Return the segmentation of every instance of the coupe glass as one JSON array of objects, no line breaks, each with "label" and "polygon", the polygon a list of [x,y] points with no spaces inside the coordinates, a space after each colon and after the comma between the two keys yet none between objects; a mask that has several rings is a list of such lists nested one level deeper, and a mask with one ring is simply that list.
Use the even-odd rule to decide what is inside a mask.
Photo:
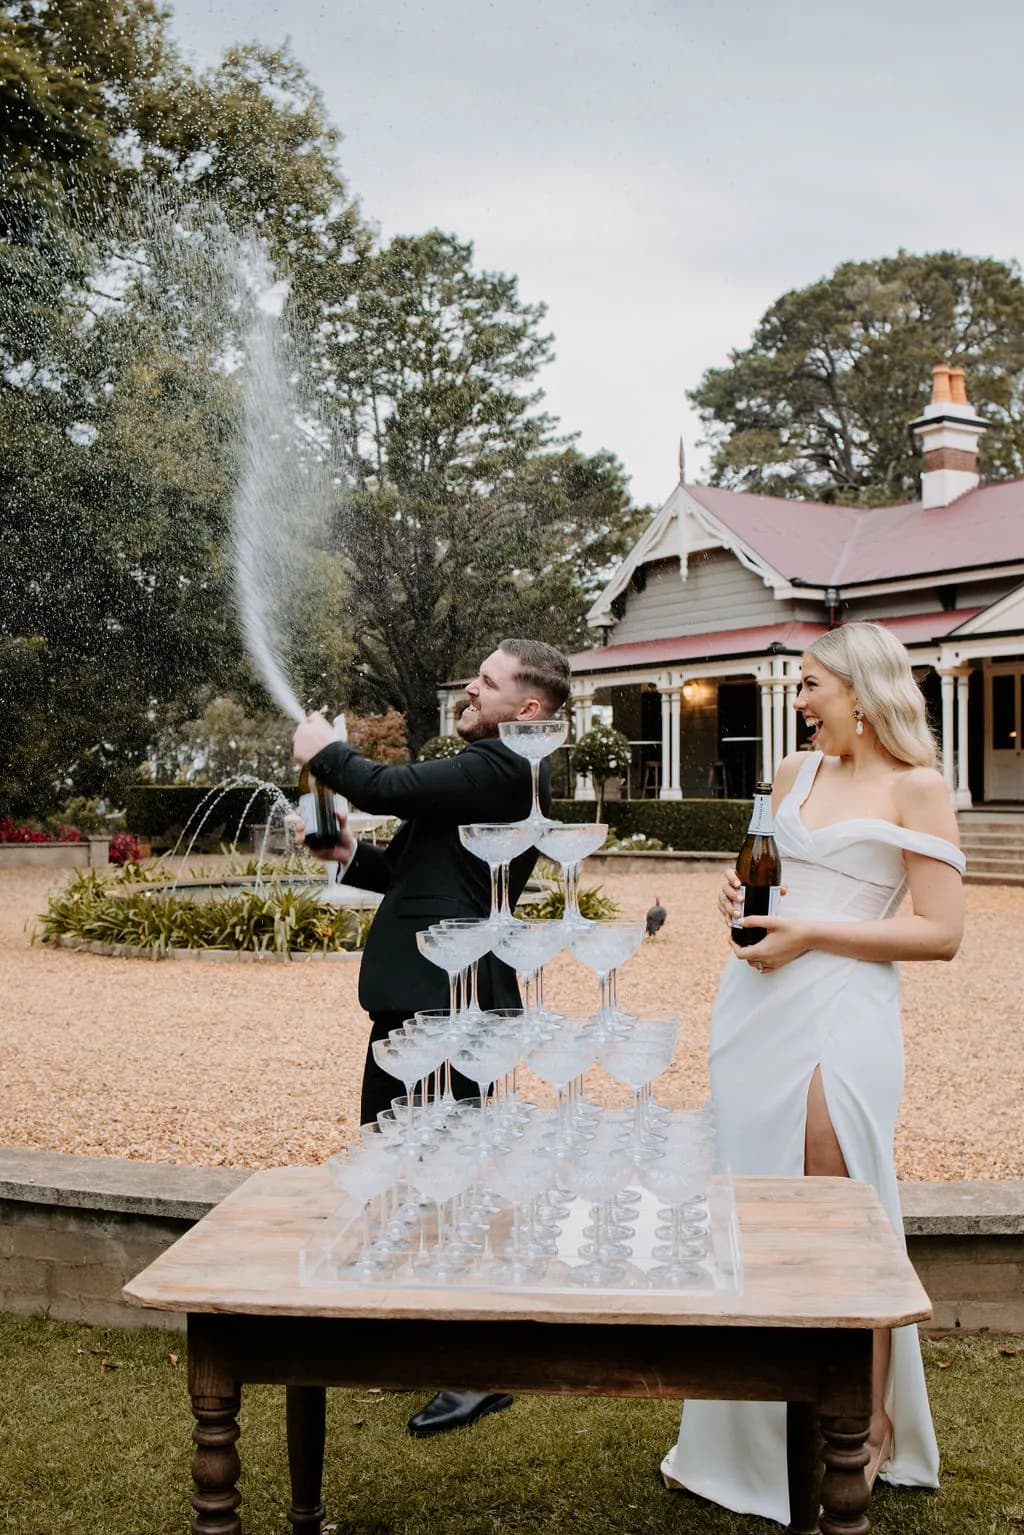
[{"label": "coupe glass", "polygon": [[532,1040],[526,1055],[527,1062],[536,1073],[555,1088],[557,1102],[556,1125],[554,1140],[561,1150],[571,1150],[575,1140],[569,1121],[566,1090],[570,1082],[582,1075],[593,1064],[596,1057],[596,1048],[592,1033],[588,1032],[589,1018],[568,1017],[544,1026],[544,1032]]},{"label": "coupe glass", "polygon": [[408,1111],[408,1129],[411,1135],[415,1125],[415,1099],[412,1088],[434,1069],[432,1063],[435,1046],[423,1034],[398,1028],[390,1032],[386,1038],[374,1041],[372,1048],[375,1061],[382,1070],[395,1077],[405,1086]]},{"label": "coupe glass", "polygon": [[454,1058],[454,1066],[479,1087],[482,1109],[480,1124],[480,1144],[487,1153],[493,1151],[496,1143],[492,1109],[487,1100],[488,1088],[513,1068],[519,1059],[522,1040],[522,1014],[517,1009],[513,1017],[484,1013],[479,1030],[465,1038]]},{"label": "coupe glass", "polygon": [[479,960],[494,948],[495,941],[495,926],[489,919],[460,919],[443,919],[440,925],[444,931],[457,934],[464,963],[462,969],[462,1014],[470,1018],[477,1017],[482,1013],[478,998],[477,973]]},{"label": "coupe glass", "polygon": [[552,821],[537,829],[536,844],[542,854],[561,867],[565,884],[565,911],[564,920],[567,926],[577,926],[585,921],[580,914],[578,900],[579,866],[582,860],[602,846],[607,837],[608,827],[606,823],[568,823]]},{"label": "coupe glass", "polygon": [[528,1257],[523,1250],[521,1224],[523,1207],[543,1191],[549,1174],[549,1160],[538,1148],[517,1144],[489,1158],[486,1168],[486,1178],[489,1188],[512,1205],[509,1251],[504,1259],[492,1267],[489,1276],[499,1283],[516,1284],[536,1281],[543,1276],[544,1262],[532,1253]]},{"label": "coupe glass", "polygon": [[[559,921],[530,921],[503,929],[494,941],[493,950],[497,957],[517,970],[524,977],[525,1011],[527,1018],[543,1022],[544,1018],[542,969],[566,944],[566,929]],[[535,993],[531,1003],[531,987],[535,982]]]},{"label": "coupe glass", "polygon": [[464,1137],[458,1135],[452,1127],[443,1127],[428,1147],[424,1148],[409,1174],[410,1180],[420,1193],[435,1204],[437,1215],[437,1239],[434,1253],[421,1255],[414,1265],[419,1278],[443,1284],[455,1282],[464,1274],[468,1262],[461,1253],[449,1252],[446,1247],[446,1204],[475,1183],[479,1169],[479,1157]]},{"label": "coupe glass", "polygon": [[676,1014],[639,1017],[629,1023],[614,1025],[610,1032],[606,1031],[599,1045],[599,1055],[602,1064],[611,1076],[629,1087],[633,1096],[633,1132],[634,1148],[638,1150],[648,1142],[651,1133],[642,1112],[642,1091],[671,1065],[677,1041],[680,1017]]},{"label": "coupe glass", "polygon": [[669,1287],[678,1287],[699,1282],[703,1276],[707,1250],[707,1231],[683,1230],[683,1219],[685,1210],[707,1190],[711,1168],[709,1156],[701,1154],[697,1142],[692,1142],[689,1156],[684,1149],[674,1146],[645,1157],[638,1167],[638,1176],[641,1183],[668,1206],[671,1212],[671,1237],[668,1245],[653,1248],[654,1256],[664,1260],[647,1272],[651,1284]]},{"label": "coupe glass", "polygon": [[540,762],[560,747],[568,737],[568,720],[547,719],[543,720],[499,722],[499,735],[505,745],[529,761],[532,779],[532,808],[526,823],[533,827],[550,824],[541,811],[539,801],[539,772]]},{"label": "coupe glass", "polygon": [[633,955],[641,945],[645,930],[643,922],[623,921],[602,921],[575,926],[569,933],[569,946],[574,956],[598,975],[600,989],[598,1019],[604,1024],[625,1020],[628,1016],[619,1012],[615,996],[615,973],[618,967]]},{"label": "coupe glass", "polygon": [[378,1251],[371,1242],[369,1210],[372,1201],[392,1186],[396,1175],[395,1162],[387,1156],[388,1144],[376,1124],[368,1124],[353,1136],[342,1152],[327,1159],[325,1167],[334,1182],[360,1206],[361,1224],[361,1239],[358,1253],[353,1257],[352,1268],[356,1272],[372,1278],[390,1266],[391,1254]]},{"label": "coupe glass", "polygon": [[[627,1184],[633,1169],[633,1158],[621,1147],[594,1146],[568,1162],[567,1167],[569,1182],[576,1193],[591,1204],[591,1219],[595,1233],[595,1240],[587,1246],[587,1251],[595,1254],[607,1248],[608,1209],[617,1191]],[[608,1261],[598,1256],[591,1256],[588,1262],[570,1268],[569,1277],[575,1283],[588,1286],[610,1285],[622,1279],[624,1271],[621,1263]],[[630,1248],[623,1247],[620,1256],[630,1257]]]},{"label": "coupe glass", "polygon": [[463,967],[463,947],[456,934],[445,931],[440,924],[435,924],[416,933],[416,941],[420,954],[426,959],[445,971],[449,980],[449,1009],[453,1020],[458,1011],[458,977]]},{"label": "coupe glass", "polygon": [[[473,823],[458,826],[459,836],[464,848],[487,864],[490,871],[491,907],[489,920],[494,926],[515,920],[507,902],[507,885],[508,867],[512,860],[535,844],[535,828],[528,822],[512,823]],[[502,876],[499,896],[499,870]]]}]

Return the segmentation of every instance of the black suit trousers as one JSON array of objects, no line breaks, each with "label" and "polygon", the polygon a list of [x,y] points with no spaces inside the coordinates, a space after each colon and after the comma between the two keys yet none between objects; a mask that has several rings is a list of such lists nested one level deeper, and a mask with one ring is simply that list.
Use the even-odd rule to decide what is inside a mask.
[{"label": "black suit trousers", "polygon": [[[393,1099],[405,1094],[405,1087],[399,1080],[381,1069],[374,1059],[372,1047],[374,1041],[386,1037],[391,1030],[402,1026],[410,1015],[410,1011],[402,1012],[378,1012],[371,1014],[371,1028],[363,1074],[361,1091],[360,1124],[373,1123],[378,1113],[390,1108]],[[452,1089],[456,1098],[461,1099],[480,1096],[478,1086],[453,1068],[452,1075]]]}]

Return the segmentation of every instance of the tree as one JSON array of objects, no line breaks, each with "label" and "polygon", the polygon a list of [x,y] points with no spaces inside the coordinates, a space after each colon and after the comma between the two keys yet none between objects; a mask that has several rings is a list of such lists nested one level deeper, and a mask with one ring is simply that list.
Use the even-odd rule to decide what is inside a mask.
[{"label": "tree", "polygon": [[932,364],[948,361],[966,367],[970,400],[991,425],[981,444],[982,475],[996,480],[1024,474],[1024,284],[1017,264],[947,252],[919,256],[900,251],[895,257],[841,264],[828,278],[780,297],[761,318],[749,347],[730,354],[730,366],[709,370],[689,397],[701,412],[706,441],[713,449],[711,481],[734,489],[836,502],[893,503],[918,497],[922,461],[908,424],[929,402]]},{"label": "tree", "polygon": [[364,707],[393,706],[406,713],[414,751],[433,734],[437,683],[468,673],[505,634],[528,632],[557,644],[584,643],[583,615],[598,572],[612,566],[636,529],[621,467],[609,453],[586,457],[555,436],[553,422],[541,412],[535,376],[550,356],[550,338],[540,332],[544,306],[522,304],[514,277],[474,270],[471,247],[435,230],[419,237],[397,239],[364,264],[353,289],[340,295],[323,330],[320,365],[329,384],[337,430],[347,444],[353,486],[337,507],[335,548],[345,556],[350,575],[357,660],[356,703]]},{"label": "tree", "polygon": [[[335,162],[338,135],[324,115],[320,98],[284,52],[241,48],[200,82],[168,43],[165,14],[147,0],[28,0],[5,8],[0,28],[0,284],[0,515],[0,796],[21,814],[44,808],[69,793],[119,792],[163,724],[194,714],[210,679],[253,703],[256,695],[236,630],[228,567],[229,511],[237,475],[238,376],[223,365],[240,340],[229,304],[192,283],[156,212],[177,199],[192,203],[197,233],[205,236],[203,198],[216,191],[228,225],[259,227],[293,279],[296,316],[311,302],[324,262],[341,260],[367,239]],[[300,692],[312,701],[344,701],[339,681],[348,663],[344,575],[338,559],[320,551],[302,628]]]}]

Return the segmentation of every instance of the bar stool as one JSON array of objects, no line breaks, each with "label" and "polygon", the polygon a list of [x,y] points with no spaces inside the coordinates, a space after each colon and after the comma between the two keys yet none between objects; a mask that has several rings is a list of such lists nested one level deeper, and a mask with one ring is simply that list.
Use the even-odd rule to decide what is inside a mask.
[{"label": "bar stool", "polygon": [[707,786],[712,797],[728,798],[728,779],[724,761],[718,759],[713,762],[708,769]]}]

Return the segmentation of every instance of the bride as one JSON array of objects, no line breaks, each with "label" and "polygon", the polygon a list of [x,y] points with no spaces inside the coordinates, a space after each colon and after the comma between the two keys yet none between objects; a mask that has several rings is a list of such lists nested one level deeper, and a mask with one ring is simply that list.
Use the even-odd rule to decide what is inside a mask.
[{"label": "bride", "polygon": [[[720,1156],[735,1176],[845,1175],[874,1185],[898,1234],[903,1227],[891,1144],[904,1080],[897,961],[953,959],[962,935],[964,858],[957,845],[957,825],[906,651],[884,628],[855,621],[822,635],[803,657],[801,687],[795,703],[811,733],[814,750],[790,755],[779,767],[773,795],[776,836],[787,886],[777,916],[748,919],[768,933],[753,947],[732,947],[713,1010],[710,1044],[711,1094],[717,1117]],[[784,1403],[690,1402],[685,1405],[679,1440],[661,1464],[666,1486],[686,1488],[729,1509],[789,1523]],[[873,1401],[867,1474],[898,1485],[937,1487],[938,1456],[915,1326],[875,1332]],[[730,872],[718,901],[729,924],[739,880]],[[909,908],[899,909],[909,887]]]}]

